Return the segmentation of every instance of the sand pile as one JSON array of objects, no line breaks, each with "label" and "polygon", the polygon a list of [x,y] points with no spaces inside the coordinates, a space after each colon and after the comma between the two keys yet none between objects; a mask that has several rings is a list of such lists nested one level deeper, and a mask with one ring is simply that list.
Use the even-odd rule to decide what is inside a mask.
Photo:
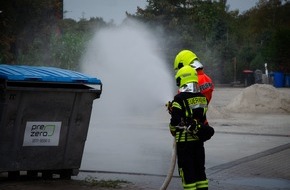
[{"label": "sand pile", "polygon": [[210,104],[209,103],[209,107],[207,113],[207,118],[210,119],[224,119],[229,117],[229,114],[224,111],[224,110],[216,108],[216,107]]},{"label": "sand pile", "polygon": [[255,84],[246,88],[226,106],[226,110],[227,110],[231,112],[245,112],[252,113],[250,112],[269,113],[290,113],[290,94],[288,94],[277,89],[271,85],[263,84]]}]

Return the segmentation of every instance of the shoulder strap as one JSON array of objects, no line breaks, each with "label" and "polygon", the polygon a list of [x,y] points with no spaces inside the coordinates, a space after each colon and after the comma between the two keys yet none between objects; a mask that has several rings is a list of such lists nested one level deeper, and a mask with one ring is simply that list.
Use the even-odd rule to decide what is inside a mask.
[{"label": "shoulder strap", "polygon": [[185,114],[186,118],[185,118],[187,125],[188,123],[188,121],[189,123],[192,118],[192,109],[190,109],[188,101],[185,99],[184,101],[183,99],[183,103],[185,108],[186,113]]}]

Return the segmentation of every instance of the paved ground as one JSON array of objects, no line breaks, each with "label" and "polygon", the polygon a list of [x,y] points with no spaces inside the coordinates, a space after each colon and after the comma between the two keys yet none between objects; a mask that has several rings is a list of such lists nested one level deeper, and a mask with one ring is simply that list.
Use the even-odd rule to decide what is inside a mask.
[{"label": "paved ground", "polygon": [[[289,114],[277,114],[273,113],[261,114],[249,114],[227,113],[225,118],[212,115],[210,121],[216,130],[215,137],[206,143],[206,161],[207,173],[209,180],[210,189],[217,190],[262,190],[266,189],[277,190],[290,190],[290,163],[289,159],[290,155],[290,119]],[[92,186],[79,180],[83,180],[89,177],[107,180],[111,179],[116,180],[125,180],[133,183],[129,183],[122,184],[122,189],[134,190],[147,189],[159,189],[163,182],[166,176],[168,164],[162,169],[159,168],[160,161],[156,158],[151,161],[149,155],[143,155],[144,159],[140,158],[143,162],[130,165],[124,162],[116,163],[109,162],[112,166],[116,165],[120,170],[104,170],[107,166],[102,157],[98,160],[91,152],[94,146],[87,146],[84,155],[81,171],[79,175],[68,181],[64,180],[52,180],[48,181],[38,180],[31,181],[27,180],[13,181],[9,181],[4,178],[0,178],[0,190],[44,190],[49,189],[62,190],[66,189],[77,190],[90,190],[97,189],[104,190],[112,188],[104,188],[97,186]],[[217,88],[215,94],[212,104],[218,109],[222,108],[230,99],[234,97],[244,89],[241,88]],[[182,190],[180,179],[175,171],[174,176],[167,190]],[[169,159],[170,151],[165,151],[164,162],[168,163]],[[121,167],[122,163],[127,167],[131,167],[129,170],[125,170]],[[146,166],[146,161],[148,168],[138,168],[139,164]],[[159,150],[164,147],[163,143],[162,145],[154,147]],[[280,89],[290,94],[290,89]],[[88,144],[93,143],[90,142],[91,136],[88,136]],[[101,160],[104,167],[99,164]],[[136,148],[132,144],[130,148]],[[151,155],[155,153],[153,148]],[[157,163],[154,167],[151,163]]]},{"label": "paved ground", "polygon": [[289,171],[290,167],[289,161],[290,149],[290,143],[253,155],[228,163],[211,168],[207,171],[210,181],[211,189],[232,189],[249,190],[253,189],[257,190],[270,189],[290,189],[290,175]]}]

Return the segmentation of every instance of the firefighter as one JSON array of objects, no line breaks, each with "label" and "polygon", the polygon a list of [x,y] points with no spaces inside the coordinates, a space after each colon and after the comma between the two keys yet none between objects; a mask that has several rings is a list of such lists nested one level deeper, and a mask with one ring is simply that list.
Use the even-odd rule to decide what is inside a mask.
[{"label": "firefighter", "polygon": [[214,129],[212,127],[203,124],[206,118],[205,115],[208,106],[208,102],[205,96],[200,91],[198,87],[198,78],[196,70],[190,66],[185,66],[178,70],[175,76],[177,86],[179,87],[179,91],[172,102],[172,109],[169,127],[171,134],[175,137],[177,152],[177,160],[179,174],[182,179],[183,188],[189,190],[204,190],[208,189],[208,182],[205,171],[205,157],[204,142],[210,139],[214,133]]},{"label": "firefighter", "polygon": [[214,85],[211,78],[204,72],[204,70],[203,66],[200,62],[196,54],[189,50],[182,50],[176,55],[174,63],[174,70],[176,71],[186,65],[190,65],[195,68],[198,74],[198,81],[199,87],[201,91],[206,97],[208,101],[208,103],[210,102],[212,98],[212,94],[214,90]]}]

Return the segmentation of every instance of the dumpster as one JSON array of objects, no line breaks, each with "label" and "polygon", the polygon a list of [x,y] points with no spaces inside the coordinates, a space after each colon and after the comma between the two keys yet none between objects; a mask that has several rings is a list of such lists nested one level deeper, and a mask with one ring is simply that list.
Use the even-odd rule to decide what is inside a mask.
[{"label": "dumpster", "polygon": [[88,130],[92,107],[94,99],[100,98],[102,90],[102,85],[101,80],[78,72],[51,67],[43,67],[0,64],[0,172],[7,172],[8,176],[19,175],[24,172],[32,175],[46,177],[52,177],[55,173],[62,178],[69,178],[73,175],[77,175],[79,171]]},{"label": "dumpster", "polygon": [[274,72],[274,86],[278,88],[279,87],[284,87],[284,74],[281,72]]},{"label": "dumpster", "polygon": [[244,78],[245,83],[244,81],[245,88],[246,87],[250,86],[255,83],[255,81],[254,72],[251,70],[243,70]]}]

